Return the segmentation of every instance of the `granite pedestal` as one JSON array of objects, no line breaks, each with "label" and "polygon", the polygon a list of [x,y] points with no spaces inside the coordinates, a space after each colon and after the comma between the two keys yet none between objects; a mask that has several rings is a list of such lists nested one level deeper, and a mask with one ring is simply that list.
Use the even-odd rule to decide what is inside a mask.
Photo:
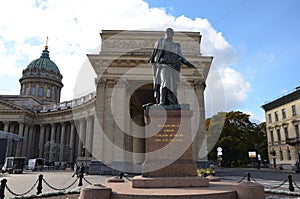
[{"label": "granite pedestal", "polygon": [[142,176],[134,177],[132,185],[135,188],[158,187],[181,187],[204,186],[210,185],[208,179],[197,176],[197,167],[192,155],[192,140],[191,123],[192,111],[188,110],[152,110],[150,109],[145,111],[146,135],[146,154],[145,161],[142,166]]}]

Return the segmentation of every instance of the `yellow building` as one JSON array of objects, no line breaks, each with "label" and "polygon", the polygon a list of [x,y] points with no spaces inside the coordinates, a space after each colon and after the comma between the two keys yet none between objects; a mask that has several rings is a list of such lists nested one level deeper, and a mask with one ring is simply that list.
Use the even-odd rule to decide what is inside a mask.
[{"label": "yellow building", "polygon": [[269,160],[272,168],[276,167],[286,169],[292,169],[295,164],[300,158],[300,150],[299,146],[300,142],[299,132],[300,110],[300,87],[297,87],[294,91],[287,94],[275,100],[265,104],[261,107],[265,110],[266,124],[268,143]]}]

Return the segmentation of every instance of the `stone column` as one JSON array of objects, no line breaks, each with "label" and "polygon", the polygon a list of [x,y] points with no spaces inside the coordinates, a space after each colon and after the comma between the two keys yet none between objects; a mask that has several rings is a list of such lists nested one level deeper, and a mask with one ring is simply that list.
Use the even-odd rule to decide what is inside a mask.
[{"label": "stone column", "polygon": [[39,157],[41,158],[43,157],[44,149],[44,144],[45,130],[45,126],[44,124],[40,124],[40,129],[39,144]]},{"label": "stone column", "polygon": [[66,125],[63,121],[61,124],[61,130],[60,145],[60,149],[59,158],[59,162],[65,161],[64,160],[64,153],[65,137],[65,133]]},{"label": "stone column", "polygon": [[75,138],[75,133],[74,122],[72,121],[70,121],[70,126],[71,124],[70,131],[70,138],[69,142],[70,152],[70,162],[72,162],[73,164],[74,160],[74,154]]},{"label": "stone column", "polygon": [[44,90],[43,97],[42,95],[43,99],[47,99],[46,98],[47,93],[46,95],[47,92],[47,87],[45,83],[43,86]]},{"label": "stone column", "polygon": [[87,116],[86,119],[87,123],[86,128],[86,146],[85,157],[90,157],[92,156],[92,152],[93,136],[93,116]]},{"label": "stone column", "polygon": [[[12,143],[12,139],[9,139],[8,137],[7,141],[6,152],[6,157],[9,157],[10,155],[11,147]],[[9,121],[4,121],[4,131],[7,132],[9,131]]]},{"label": "stone column", "polygon": [[[21,156],[22,146],[22,141],[20,141],[17,143],[16,156]],[[19,122],[19,130],[18,134],[19,136],[23,136],[24,124],[23,122]]]},{"label": "stone column", "polygon": [[195,92],[197,96],[197,100],[199,104],[199,110],[196,110],[200,113],[199,117],[199,121],[197,133],[194,140],[193,145],[193,157],[195,161],[200,160],[198,159],[206,160],[207,158],[207,146],[206,135],[205,118],[205,114],[204,95],[205,83],[203,82],[195,85],[194,86]]},{"label": "stone column", "polygon": [[[125,155],[126,151],[125,146],[125,140],[126,136],[124,135],[124,131],[126,131],[127,123],[125,114],[129,114],[129,110],[126,110],[127,106],[126,86],[126,82],[121,80],[115,85],[111,84],[112,85],[114,90],[113,94],[111,98],[111,103],[108,103],[114,105],[109,109],[111,109],[113,114],[113,118],[111,118],[113,127],[114,129],[112,136],[114,145],[113,146],[113,161],[118,162],[125,162]],[[122,164],[124,165],[117,165],[121,168],[117,168],[121,170],[127,165]]]},{"label": "stone column", "polygon": [[105,82],[102,80],[100,80],[97,85],[97,89],[96,102],[95,109],[94,126],[93,143],[93,147],[92,152],[93,150],[93,156],[102,161],[103,163],[103,140],[104,138],[102,130],[103,128],[104,123],[105,103],[105,94],[104,96],[105,90]]},{"label": "stone column", "polygon": [[50,134],[51,126],[49,125],[46,126],[45,124],[45,137],[44,139],[47,144],[43,146],[43,152],[44,150],[43,157],[44,158],[48,161],[49,161],[50,144],[50,136],[51,136]]},{"label": "stone column", "polygon": [[5,121],[3,122],[4,124],[4,131],[7,132],[9,131],[9,121]]},{"label": "stone column", "polygon": [[27,153],[26,148],[27,150],[28,135],[29,125],[25,124],[24,135],[22,146],[22,156],[25,157],[26,155],[26,151]]},{"label": "stone column", "polygon": [[51,131],[49,151],[49,162],[55,161],[54,153],[55,145],[55,128],[56,126],[53,122],[51,125]]},{"label": "stone column", "polygon": [[60,143],[61,133],[61,127],[60,123],[58,123],[56,124],[55,137],[55,143],[58,144]]},{"label": "stone column", "polygon": [[85,146],[85,139],[84,124],[84,120],[82,117],[79,121],[79,133],[78,148],[78,152],[77,157],[83,157],[82,150],[83,150],[83,146]]},{"label": "stone column", "polygon": [[135,122],[138,121],[137,125],[134,125],[132,124],[132,133],[133,131],[132,144],[131,142],[133,152],[134,154],[132,158],[133,164],[140,164],[145,161],[144,148],[144,138],[140,138],[135,136],[138,132],[145,133],[140,130],[142,129],[138,127],[138,125],[143,126],[144,124],[144,115],[137,115],[134,119],[133,117],[133,121],[131,121],[133,124],[134,120]]},{"label": "stone column", "polygon": [[[13,141],[10,146],[11,146],[9,149],[9,156],[16,156],[16,147],[18,142]],[[17,135],[18,133],[18,123],[14,123],[13,126],[13,128],[10,128],[10,132],[12,132]]]},{"label": "stone column", "polygon": [[115,122],[112,113],[112,109],[111,105],[112,101],[112,95],[114,87],[116,82],[113,80],[110,80],[106,81],[105,91],[104,112],[102,117],[103,117],[104,122],[102,127],[104,131],[103,139],[103,143],[102,158],[105,164],[111,164],[115,159],[114,160],[115,149],[116,147],[114,143]]},{"label": "stone column", "polygon": [[28,158],[32,158],[32,149],[34,145],[33,135],[34,131],[34,126],[32,125],[30,125],[29,128],[28,140],[27,147],[26,157]]}]

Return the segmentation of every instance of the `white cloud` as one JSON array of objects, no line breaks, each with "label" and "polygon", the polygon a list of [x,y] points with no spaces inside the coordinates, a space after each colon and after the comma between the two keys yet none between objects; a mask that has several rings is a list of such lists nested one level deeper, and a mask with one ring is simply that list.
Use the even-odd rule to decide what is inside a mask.
[{"label": "white cloud", "polygon": [[[167,13],[164,8],[149,8],[148,4],[141,0],[119,0],[101,1],[97,0],[83,1],[77,0],[67,1],[57,0],[45,1],[25,0],[23,1],[11,0],[4,3],[0,8],[0,29],[1,33],[0,40],[0,80],[3,75],[11,76],[13,81],[17,81],[21,77],[22,71],[32,60],[39,58],[47,36],[49,37],[49,45],[50,57],[58,66],[63,76],[64,87],[62,91],[62,100],[70,100],[73,96],[73,90],[78,72],[83,65],[91,72],[91,67],[87,61],[84,65],[86,58],[86,54],[92,53],[99,45],[101,40],[99,34],[102,29],[164,29],[167,27],[172,27],[178,31],[182,30],[187,31],[200,31],[202,35],[201,50],[203,54],[214,56],[214,64],[218,71],[213,69],[207,82],[209,93],[220,91],[220,87],[215,85],[223,87],[226,94],[226,104],[230,107],[241,104],[247,96],[250,86],[238,72],[229,67],[238,60],[238,55],[223,36],[221,32],[217,32],[211,25],[207,19],[195,18],[194,20],[183,16],[175,17]],[[15,41],[15,53],[6,56],[8,50],[2,41]],[[29,38],[34,38],[42,44],[40,45],[33,45],[27,42]],[[213,101],[217,111],[223,108],[216,108],[225,102]],[[220,79],[217,84],[215,77]],[[13,90],[18,90],[18,88],[10,88]],[[219,75],[213,74],[217,71]]]},{"label": "white cloud", "polygon": [[256,114],[250,110],[248,109],[244,110],[239,110],[242,112],[246,114],[250,115],[250,121],[253,123],[259,124],[263,122],[265,122],[265,116],[263,111],[261,111],[261,114]]}]

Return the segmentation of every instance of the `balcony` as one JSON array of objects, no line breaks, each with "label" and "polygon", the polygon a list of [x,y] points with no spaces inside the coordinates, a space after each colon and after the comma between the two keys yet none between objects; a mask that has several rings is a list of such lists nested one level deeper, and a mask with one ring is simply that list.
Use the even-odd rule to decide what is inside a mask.
[{"label": "balcony", "polygon": [[299,144],[300,142],[300,138],[298,137],[294,137],[296,138],[289,138],[286,140],[286,144],[291,145]]}]

